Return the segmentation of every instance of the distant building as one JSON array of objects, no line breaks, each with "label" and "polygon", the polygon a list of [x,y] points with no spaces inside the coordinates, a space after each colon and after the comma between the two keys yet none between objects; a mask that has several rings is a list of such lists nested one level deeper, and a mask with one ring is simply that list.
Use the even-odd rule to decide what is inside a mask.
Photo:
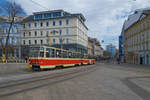
[{"label": "distant building", "polygon": [[[72,14],[67,12],[63,10],[53,10],[51,11],[36,12],[32,14],[34,15],[30,15],[24,19],[21,25],[21,34],[22,44],[24,47],[25,52],[27,52],[26,49],[28,46],[39,45],[49,45],[58,48],[62,48],[68,50],[76,51],[78,52],[87,53],[88,51],[88,29],[86,25],[85,24],[85,20],[84,16],[80,13],[76,14]],[[50,41],[49,42],[47,35],[50,34],[51,44]],[[25,55],[24,53],[23,55]]]},{"label": "distant building", "polygon": [[[13,51],[7,55],[9,56],[7,57],[21,57],[21,53],[20,53],[21,51],[20,46],[21,42],[20,35],[20,21],[24,18],[20,16],[21,17],[15,17],[15,21],[13,25],[12,26],[11,31],[10,29],[10,34],[8,42],[8,45],[12,47],[14,49],[9,51]],[[8,17],[6,16],[1,16],[0,19],[0,57],[2,57],[2,48],[5,46],[6,42],[6,37],[7,37],[10,25],[10,22]]]},{"label": "distant building", "polygon": [[144,9],[137,9],[133,14],[129,15],[127,20],[124,23],[124,45],[125,59],[126,63],[139,64],[150,64],[150,33],[150,8],[146,8]]},{"label": "distant building", "polygon": [[111,57],[114,58],[116,51],[116,46],[115,46],[111,44],[110,44],[106,46],[106,51],[111,53]]},{"label": "distant building", "polygon": [[102,58],[103,54],[103,48],[101,46],[99,41],[95,38],[88,37],[88,54],[96,57],[100,57],[101,56]]},{"label": "distant building", "polygon": [[88,54],[90,55],[94,55],[94,49],[93,46],[94,48],[93,44],[94,46],[92,38],[88,37]]}]

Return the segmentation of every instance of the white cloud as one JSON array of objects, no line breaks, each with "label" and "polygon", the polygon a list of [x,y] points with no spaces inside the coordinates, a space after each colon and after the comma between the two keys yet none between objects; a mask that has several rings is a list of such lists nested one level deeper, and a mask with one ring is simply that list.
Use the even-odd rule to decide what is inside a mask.
[{"label": "white cloud", "polygon": [[[89,36],[96,37],[100,40],[104,40],[109,43],[110,42],[114,41],[115,44],[117,44],[117,37],[120,35],[123,23],[129,14],[136,9],[148,7],[150,4],[150,0],[135,0],[137,1],[131,0],[32,0],[36,2],[37,2],[45,7],[51,9],[49,10],[58,9],[63,9],[69,12],[74,13],[83,13],[83,14],[87,20],[86,23],[89,29]],[[23,7],[28,14],[30,14],[33,12],[37,11],[41,11],[46,10],[31,2],[31,0],[14,0],[18,3]],[[115,39],[115,40],[112,38],[113,36]]]}]

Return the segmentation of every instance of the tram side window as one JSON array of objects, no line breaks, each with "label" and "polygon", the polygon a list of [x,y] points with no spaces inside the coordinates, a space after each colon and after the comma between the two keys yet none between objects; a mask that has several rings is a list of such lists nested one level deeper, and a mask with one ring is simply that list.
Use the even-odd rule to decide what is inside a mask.
[{"label": "tram side window", "polygon": [[46,57],[50,57],[50,48],[46,48]]},{"label": "tram side window", "polygon": [[80,58],[81,55],[78,53],[76,54],[76,58]]},{"label": "tram side window", "polygon": [[85,53],[83,58],[85,59],[89,58],[88,57]]},{"label": "tram side window", "polygon": [[46,57],[54,57],[54,49],[48,48],[46,48]]},{"label": "tram side window", "polygon": [[81,54],[80,58],[84,58],[84,54],[81,53]]},{"label": "tram side window", "polygon": [[53,49],[51,49],[51,53],[50,51],[51,57],[55,57],[55,50]]},{"label": "tram side window", "polygon": [[72,56],[74,58],[76,58],[76,53],[73,53]]},{"label": "tram side window", "polygon": [[67,58],[68,56],[67,51],[63,51],[63,55],[62,53],[63,58]]},{"label": "tram side window", "polygon": [[56,57],[61,57],[61,51],[60,50],[56,50]]},{"label": "tram side window", "polygon": [[40,48],[40,57],[44,57],[44,48]]},{"label": "tram side window", "polygon": [[68,54],[69,58],[72,58],[72,53],[70,51]]}]

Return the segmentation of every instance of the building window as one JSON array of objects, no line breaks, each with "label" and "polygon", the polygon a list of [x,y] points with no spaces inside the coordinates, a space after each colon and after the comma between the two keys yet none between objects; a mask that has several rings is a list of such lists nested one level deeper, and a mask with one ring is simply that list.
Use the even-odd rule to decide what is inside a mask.
[{"label": "building window", "polygon": [[59,43],[61,44],[62,43],[62,39],[59,39]]},{"label": "building window", "polygon": [[46,32],[47,36],[49,36],[49,31]]},{"label": "building window", "polygon": [[7,43],[6,42],[6,38],[3,38],[2,41],[3,44]]},{"label": "building window", "polygon": [[31,24],[29,23],[28,25],[30,29],[31,25]]},{"label": "building window", "polygon": [[150,43],[146,42],[146,50],[150,49],[149,48],[149,44]]},{"label": "building window", "polygon": [[8,40],[8,44],[11,44],[12,40],[12,38],[9,38]]},{"label": "building window", "polygon": [[49,40],[47,38],[47,44],[49,44]]},{"label": "building window", "polygon": [[37,27],[37,23],[34,23],[34,26]]},{"label": "building window", "polygon": [[13,44],[16,44],[17,38],[13,38]]},{"label": "building window", "polygon": [[25,31],[23,34],[25,38]]},{"label": "building window", "polygon": [[14,28],[12,26],[11,32],[14,33]]},{"label": "building window", "polygon": [[43,44],[43,40],[41,40],[41,44]]},{"label": "building window", "polygon": [[46,22],[46,26],[48,27],[49,26],[49,22]]},{"label": "building window", "polygon": [[41,21],[40,26],[43,27],[43,23]]},{"label": "building window", "polygon": [[69,24],[69,20],[67,18],[66,23],[67,26]]},{"label": "building window", "polygon": [[5,31],[7,34],[8,30],[7,27]]},{"label": "building window", "polygon": [[43,31],[41,31],[41,36],[43,36]]},{"label": "building window", "polygon": [[55,21],[53,21],[53,26],[55,26]]},{"label": "building window", "polygon": [[25,24],[23,24],[23,28],[25,28]]},{"label": "building window", "polygon": [[69,29],[66,29],[66,35],[70,34],[69,33]]},{"label": "building window", "polygon": [[69,43],[69,39],[67,37],[66,39],[66,43],[68,44]]},{"label": "building window", "polygon": [[37,36],[37,31],[35,31],[35,36]]},{"label": "building window", "polygon": [[147,41],[149,38],[149,32],[146,33]]},{"label": "building window", "polygon": [[62,35],[62,30],[59,30],[59,35]]},{"label": "building window", "polygon": [[149,26],[149,22],[147,22],[147,29]]},{"label": "building window", "polygon": [[31,36],[31,32],[29,32],[29,36]]},{"label": "building window", "polygon": [[53,39],[53,44],[55,44],[55,39]]},{"label": "building window", "polygon": [[23,44],[25,45],[25,40],[23,40]]},{"label": "building window", "polygon": [[60,27],[62,25],[62,21],[60,19],[59,23]]},{"label": "building window", "polygon": [[31,44],[31,40],[29,40],[29,46]]},{"label": "building window", "polygon": [[35,40],[35,44],[37,44],[37,40]]},{"label": "building window", "polygon": [[54,29],[52,32],[54,36],[56,31]]}]

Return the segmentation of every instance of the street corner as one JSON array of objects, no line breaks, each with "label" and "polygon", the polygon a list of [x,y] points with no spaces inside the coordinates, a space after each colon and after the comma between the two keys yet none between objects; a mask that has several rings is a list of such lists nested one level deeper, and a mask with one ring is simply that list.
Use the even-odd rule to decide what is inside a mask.
[{"label": "street corner", "polygon": [[150,83],[149,85],[150,81],[150,76],[142,76],[138,77],[129,77],[122,80],[123,83],[130,89],[144,100],[150,100],[150,94],[149,96],[150,92]]},{"label": "street corner", "polygon": [[144,77],[140,77],[132,79],[130,81],[137,85],[145,90],[150,93],[150,76],[146,76]]}]

